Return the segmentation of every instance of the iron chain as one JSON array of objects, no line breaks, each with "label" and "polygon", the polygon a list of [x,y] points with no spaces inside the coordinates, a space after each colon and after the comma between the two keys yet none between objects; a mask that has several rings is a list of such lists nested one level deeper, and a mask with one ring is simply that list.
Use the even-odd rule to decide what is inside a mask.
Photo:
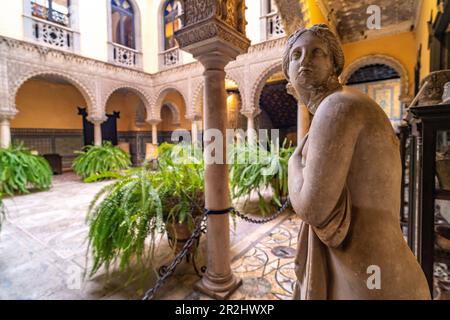
[{"label": "iron chain", "polygon": [[[193,232],[191,236],[184,245],[181,251],[177,254],[175,258],[169,266],[165,269],[165,273],[159,278],[154,287],[147,291],[144,296],[142,300],[151,300],[159,289],[163,286],[166,280],[174,273],[176,268],[182,261],[186,256],[196,240],[200,237],[201,233],[206,233],[206,228],[204,224],[206,222],[208,214],[206,210],[201,217]],[[233,211],[237,216],[245,221],[256,224],[264,224],[274,220],[280,216],[287,208],[290,204],[289,197],[279,210],[274,214],[270,217],[263,219],[257,219],[251,218],[243,214],[234,208]]]},{"label": "iron chain", "polygon": [[203,224],[206,220],[207,216],[206,211],[201,217],[193,232],[191,236],[184,245],[181,251],[177,254],[175,258],[170,265],[166,268],[166,272],[159,278],[154,287],[147,291],[145,295],[142,300],[151,300],[159,289],[163,286],[167,278],[174,274],[176,268],[182,261],[188,253],[191,248],[196,240],[204,230]]},{"label": "iron chain", "polygon": [[288,207],[290,205],[290,201],[288,197],[285,202],[276,213],[271,216],[267,218],[261,219],[257,219],[251,218],[243,214],[242,213],[235,209],[233,211],[238,217],[245,221],[255,224],[264,224],[272,221],[279,217]]}]

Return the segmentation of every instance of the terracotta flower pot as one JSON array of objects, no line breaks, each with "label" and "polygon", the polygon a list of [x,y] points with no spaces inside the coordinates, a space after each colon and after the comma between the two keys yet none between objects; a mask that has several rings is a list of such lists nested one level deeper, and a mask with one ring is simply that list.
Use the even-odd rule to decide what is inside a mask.
[{"label": "terracotta flower pot", "polygon": [[[173,248],[175,249],[175,254],[178,254],[182,249],[186,242],[188,241],[192,234],[191,231],[186,223],[182,223],[184,224],[168,224],[167,223],[166,228],[168,235],[169,245]],[[191,248],[190,253],[192,249],[193,248]]]}]

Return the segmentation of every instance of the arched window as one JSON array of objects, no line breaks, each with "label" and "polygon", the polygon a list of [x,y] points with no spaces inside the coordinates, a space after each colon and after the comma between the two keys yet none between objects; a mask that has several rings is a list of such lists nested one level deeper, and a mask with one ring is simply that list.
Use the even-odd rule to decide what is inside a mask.
[{"label": "arched window", "polygon": [[111,12],[112,28],[112,41],[117,44],[125,46],[129,48],[135,49],[135,30],[134,21],[135,17],[133,8],[131,4],[128,0],[111,0],[111,6],[112,14]]},{"label": "arched window", "polygon": [[32,16],[66,26],[69,26],[69,12],[70,0],[31,0]]},{"label": "arched window", "polygon": [[174,35],[175,31],[179,30],[182,26],[181,18],[182,10],[182,6],[180,1],[168,0],[164,8],[164,50],[168,50],[177,46],[177,44]]}]

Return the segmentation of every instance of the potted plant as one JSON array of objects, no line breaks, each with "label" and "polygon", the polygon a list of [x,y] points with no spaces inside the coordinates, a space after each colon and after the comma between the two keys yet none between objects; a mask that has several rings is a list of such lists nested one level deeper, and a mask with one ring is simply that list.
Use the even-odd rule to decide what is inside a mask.
[{"label": "potted plant", "polygon": [[103,188],[96,196],[90,206],[87,220],[89,224],[89,247],[93,254],[94,262],[91,271],[92,276],[103,266],[108,270],[113,263],[118,261],[120,270],[128,269],[134,261],[144,266],[154,257],[158,237],[167,231],[175,252],[178,240],[184,240],[194,227],[196,216],[202,213],[204,198],[203,169],[202,161],[191,161],[190,151],[188,147],[180,147],[164,144],[159,147],[159,155],[158,170],[150,170],[145,167],[130,170],[125,173],[115,182]]},{"label": "potted plant", "polygon": [[[286,199],[288,195],[288,161],[294,150],[291,145],[286,146],[286,140],[278,150],[273,145],[267,148],[255,143],[245,143],[234,145],[229,151],[229,157],[233,160],[230,169],[230,187],[233,201],[244,197],[246,204],[252,192],[256,192],[258,196],[258,206],[263,215],[270,213],[271,206],[282,207],[282,201]],[[265,190],[272,190],[272,195],[270,203],[266,202],[263,192]]]},{"label": "potted plant", "polygon": [[78,155],[72,165],[73,170],[87,182],[95,181],[90,177],[96,177],[97,180],[105,178],[111,177],[110,173],[119,171],[130,167],[131,162],[128,154],[120,148],[111,144],[111,142],[107,141],[100,146],[87,146],[81,151],[75,151]]},{"label": "potted plant", "polygon": [[32,190],[36,190],[40,191],[49,189],[52,182],[52,171],[47,161],[42,157],[31,152],[27,149],[20,145],[18,146],[11,146],[7,148],[0,149],[0,195],[12,196],[15,194],[24,194],[28,193]]}]

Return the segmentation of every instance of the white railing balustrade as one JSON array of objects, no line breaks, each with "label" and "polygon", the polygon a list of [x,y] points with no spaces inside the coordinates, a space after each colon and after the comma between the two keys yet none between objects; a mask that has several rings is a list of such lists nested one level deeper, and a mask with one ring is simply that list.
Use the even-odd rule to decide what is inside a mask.
[{"label": "white railing balustrade", "polygon": [[276,12],[272,12],[265,17],[267,22],[267,28],[266,26],[267,35],[267,39],[271,39],[279,37],[285,36],[285,31],[283,27],[280,15]]},{"label": "white railing balustrade", "polygon": [[159,56],[160,65],[160,69],[165,69],[178,66],[182,64],[181,53],[179,47],[175,47],[168,50],[161,52]]},{"label": "white railing balustrade", "polygon": [[59,49],[69,50],[73,50],[73,31],[70,29],[56,24],[51,22],[47,22],[39,19],[33,19],[31,26],[32,26],[32,34],[35,40],[42,43],[55,47]]},{"label": "white railing balustrade", "polygon": [[113,49],[112,55],[113,61],[114,63],[122,66],[131,67],[133,68],[138,66],[138,51],[118,44],[114,43],[112,45],[112,51]]}]

